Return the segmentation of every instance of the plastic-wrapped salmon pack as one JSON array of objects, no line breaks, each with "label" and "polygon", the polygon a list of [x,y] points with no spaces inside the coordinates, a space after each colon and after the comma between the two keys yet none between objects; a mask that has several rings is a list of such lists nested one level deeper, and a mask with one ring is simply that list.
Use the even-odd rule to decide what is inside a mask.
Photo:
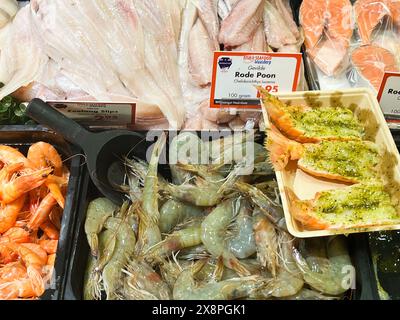
[{"label": "plastic-wrapped salmon pack", "polygon": [[299,9],[299,21],[305,35],[305,45],[307,54],[313,70],[316,86],[323,90],[329,90],[357,87],[369,87],[375,91],[379,90],[385,72],[400,72],[400,0],[359,0],[355,1],[345,0],[303,0]]}]

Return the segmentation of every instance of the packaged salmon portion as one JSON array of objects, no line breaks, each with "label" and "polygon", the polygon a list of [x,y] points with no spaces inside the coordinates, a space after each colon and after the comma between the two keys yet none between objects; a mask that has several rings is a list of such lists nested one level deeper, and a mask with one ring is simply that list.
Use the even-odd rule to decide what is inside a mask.
[{"label": "packaged salmon portion", "polygon": [[368,87],[377,93],[379,89],[385,72],[398,72],[400,68],[400,14],[400,0],[358,0],[354,1],[346,0],[303,0],[299,9],[299,21],[305,35],[305,45],[307,53],[321,90],[332,90],[346,88]]}]

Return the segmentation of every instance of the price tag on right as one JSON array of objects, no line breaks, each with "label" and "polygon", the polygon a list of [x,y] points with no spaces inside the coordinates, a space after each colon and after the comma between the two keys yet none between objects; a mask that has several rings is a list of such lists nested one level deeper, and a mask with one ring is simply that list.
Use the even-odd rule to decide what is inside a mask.
[{"label": "price tag on right", "polygon": [[387,72],[384,76],[378,95],[378,100],[384,113],[386,118],[390,120],[400,121],[400,73]]}]

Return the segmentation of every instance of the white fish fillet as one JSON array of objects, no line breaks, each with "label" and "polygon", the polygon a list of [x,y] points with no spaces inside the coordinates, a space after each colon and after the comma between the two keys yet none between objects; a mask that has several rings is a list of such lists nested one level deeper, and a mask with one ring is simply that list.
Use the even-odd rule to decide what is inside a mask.
[{"label": "white fish fillet", "polygon": [[219,50],[219,43],[218,38],[220,26],[218,16],[218,0],[198,0],[198,12],[199,16],[203,23],[214,46],[215,50]]},{"label": "white fish fillet", "polygon": [[0,99],[12,93],[21,87],[27,85],[33,81],[40,72],[41,68],[46,65],[48,58],[39,47],[35,39],[31,25],[30,7],[27,7],[20,10],[12,22],[5,27],[2,31],[1,51],[0,62],[0,82],[5,83],[4,87],[0,89]]},{"label": "white fish fillet", "polygon": [[171,16],[168,16],[168,6],[166,3],[170,0],[136,0],[135,2],[140,18],[139,22],[143,25],[145,42],[145,64],[150,73],[157,83],[160,92],[164,91],[166,94],[165,98],[169,100],[169,108],[176,113],[175,116],[179,127],[181,127],[185,120],[185,111],[180,84],[178,62],[178,44],[175,40],[174,31],[174,24]]},{"label": "white fish fillet", "polygon": [[296,44],[298,40],[297,40],[295,35],[290,30],[288,25],[277,9],[274,7],[270,1],[265,1],[264,19],[264,23],[265,31],[267,37],[267,41],[270,46],[276,49],[278,49],[283,46],[292,44]]},{"label": "white fish fillet", "polygon": [[190,33],[189,44],[189,71],[192,78],[196,84],[202,87],[207,86],[211,84],[213,61],[213,57],[215,49],[213,42],[210,38],[204,25],[201,19],[198,19],[192,29]]},{"label": "white fish fillet", "polygon": [[293,35],[298,39],[300,38],[300,33],[298,27],[295,22],[293,18],[293,14],[292,10],[290,6],[290,1],[288,0],[274,0],[274,4],[280,14],[285,21],[287,26],[288,26]]},{"label": "white fish fillet", "polygon": [[220,43],[224,44],[226,48],[230,48],[239,46],[250,41],[258,27],[262,22],[264,9],[262,0],[240,0],[233,8],[228,17],[223,20],[219,36]]},{"label": "white fish fillet", "polygon": [[269,47],[267,43],[263,25],[260,25],[250,41],[240,46],[236,47],[233,51],[244,51],[263,52],[270,52],[272,51]]},{"label": "white fish fillet", "polygon": [[199,106],[201,102],[209,97],[210,89],[209,87],[202,88],[192,83],[189,71],[189,40],[191,31],[198,18],[197,9],[193,2],[188,1],[183,12],[181,34],[179,44],[179,56],[178,60],[180,73],[181,85],[184,99],[184,103],[187,113],[187,118],[191,119],[195,117],[199,114]]},{"label": "white fish fillet", "polygon": [[[61,0],[41,0],[37,5],[37,10],[32,10],[44,50],[60,67],[64,75],[84,91],[97,99],[112,100],[115,96],[131,98],[148,105],[157,105],[168,120],[172,128],[178,128],[182,126],[185,115],[184,108],[179,102],[180,94],[177,60],[177,46],[168,7],[162,6],[163,14],[161,18],[159,7],[154,7],[149,15],[148,8],[152,3],[148,1],[116,0],[82,1]],[[155,36],[154,29],[161,26],[158,31],[166,32],[161,37]],[[160,41],[167,41],[170,46],[160,47]],[[144,15],[139,17],[138,10]],[[158,58],[153,62],[154,55]],[[149,29],[144,31],[144,25]],[[175,65],[169,62],[175,60]],[[158,68],[156,71],[148,68]],[[157,70],[157,77],[153,76]]]}]

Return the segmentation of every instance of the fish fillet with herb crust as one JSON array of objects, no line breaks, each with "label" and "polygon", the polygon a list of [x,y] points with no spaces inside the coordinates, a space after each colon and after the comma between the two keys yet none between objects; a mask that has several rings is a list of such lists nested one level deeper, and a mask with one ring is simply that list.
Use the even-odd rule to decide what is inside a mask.
[{"label": "fish fillet with herb crust", "polygon": [[282,133],[288,137],[299,142],[304,143],[310,142],[313,143],[325,140],[361,140],[364,134],[364,129],[359,121],[350,109],[339,107],[319,107],[313,108],[305,106],[290,106],[284,103],[261,87],[257,87],[261,95],[263,109],[265,108],[271,120]]},{"label": "fish fillet with herb crust", "polygon": [[294,193],[291,189],[286,189],[291,205],[290,209],[293,216],[296,220],[302,223],[305,228],[310,230],[339,229],[364,228],[396,223],[400,223],[400,217],[393,206],[389,195],[384,189],[383,185],[379,183],[363,183],[339,189],[325,191],[317,193],[314,199],[301,201]]},{"label": "fish fillet with herb crust", "polygon": [[299,160],[297,166],[305,172],[314,176],[351,183],[357,183],[365,181],[373,181],[379,179],[377,167],[380,159],[378,148],[375,143],[368,141],[355,140],[343,141],[331,141],[327,140],[316,144],[308,143],[302,144],[284,137],[273,125],[267,133],[268,137],[266,143],[266,147],[270,153],[270,159],[276,170],[283,170],[290,160]]}]

